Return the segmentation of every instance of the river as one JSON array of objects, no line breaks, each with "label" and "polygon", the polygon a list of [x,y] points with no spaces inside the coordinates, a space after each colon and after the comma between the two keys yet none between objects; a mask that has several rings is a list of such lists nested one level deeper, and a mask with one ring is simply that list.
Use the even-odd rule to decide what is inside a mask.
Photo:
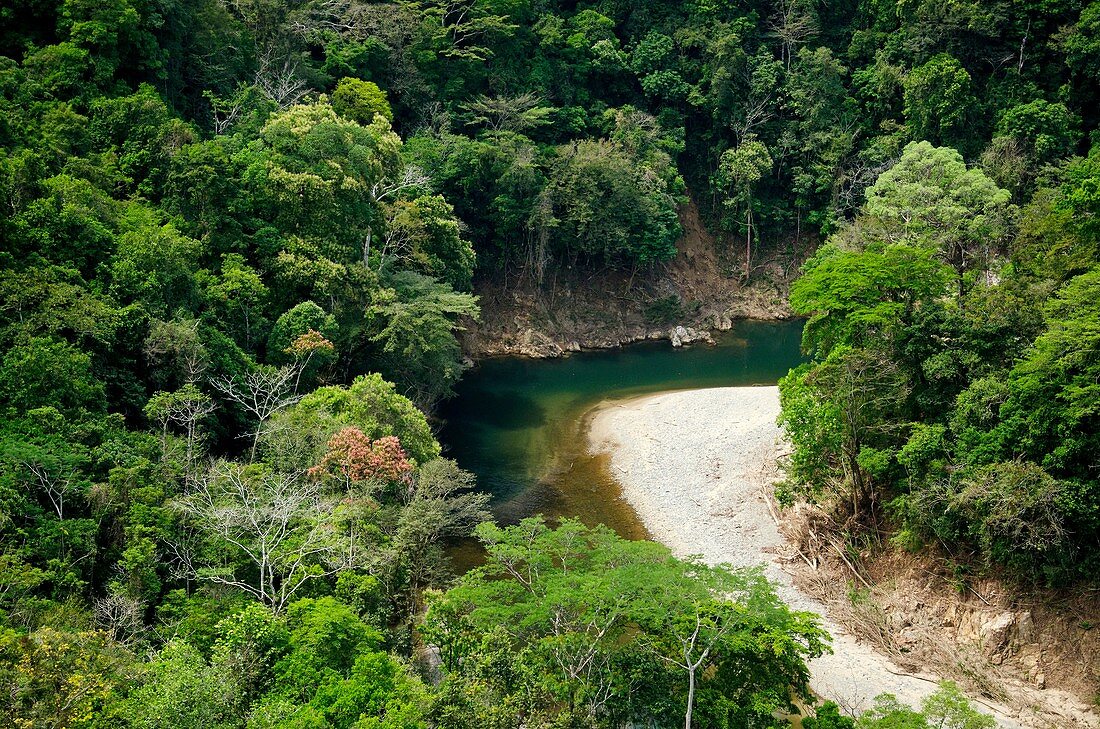
[{"label": "river", "polygon": [[709,387],[773,384],[800,361],[801,321],[770,322],[742,321],[718,336],[716,345],[697,344],[676,350],[666,341],[634,344],[620,349],[578,353],[562,359],[547,360],[496,358],[483,361],[458,384],[457,395],[440,411],[446,425],[440,435],[448,456],[477,475],[480,487],[492,494],[492,509],[499,522],[509,525],[538,512],[548,517],[573,516],[589,524],[605,523],[626,538],[637,539],[649,536],[635,513],[620,497],[618,486],[609,474],[604,457],[587,454],[584,415],[602,400],[663,391]]}]

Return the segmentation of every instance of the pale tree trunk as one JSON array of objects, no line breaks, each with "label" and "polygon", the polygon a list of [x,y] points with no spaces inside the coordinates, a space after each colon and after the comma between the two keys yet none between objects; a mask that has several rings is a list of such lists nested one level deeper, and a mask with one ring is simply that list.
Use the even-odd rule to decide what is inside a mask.
[{"label": "pale tree trunk", "polygon": [[746,213],[746,253],[744,273],[746,280],[749,278],[751,269],[752,231],[753,227],[751,201]]},{"label": "pale tree trunk", "polygon": [[691,729],[692,725],[692,719],[695,688],[695,668],[690,668],[688,672],[689,674],[689,691],[687,701],[687,706],[685,716],[685,729]]}]

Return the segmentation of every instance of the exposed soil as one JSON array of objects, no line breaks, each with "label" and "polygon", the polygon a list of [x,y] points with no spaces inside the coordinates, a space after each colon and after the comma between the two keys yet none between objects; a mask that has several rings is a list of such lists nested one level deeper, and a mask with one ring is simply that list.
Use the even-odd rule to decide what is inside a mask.
[{"label": "exposed soil", "polygon": [[1094,588],[1073,593],[1027,589],[995,577],[977,577],[961,574],[929,546],[916,555],[887,543],[872,545],[842,558],[828,539],[823,517],[816,509],[804,507],[784,514],[784,527],[795,553],[787,567],[798,587],[827,605],[830,616],[854,634],[871,643],[901,669],[917,673],[929,670],[957,682],[972,695],[1012,707],[1023,725],[1063,729],[1100,726],[1096,705],[1100,683],[1100,594]]},{"label": "exposed soil", "polygon": [[531,277],[499,274],[475,283],[482,310],[481,322],[470,327],[463,337],[465,350],[473,358],[497,355],[555,357],[581,349],[614,347],[646,339],[672,339],[679,326],[683,342],[707,338],[710,331],[729,329],[735,319],[781,319],[791,316],[786,302],[789,283],[798,272],[795,260],[757,260],[747,283],[742,280],[743,259],[735,246],[727,262],[719,254],[719,245],[704,227],[697,206],[690,202],[679,211],[683,231],[675,259],[648,271],[607,270],[593,273],[567,269],[549,273],[541,288]]}]

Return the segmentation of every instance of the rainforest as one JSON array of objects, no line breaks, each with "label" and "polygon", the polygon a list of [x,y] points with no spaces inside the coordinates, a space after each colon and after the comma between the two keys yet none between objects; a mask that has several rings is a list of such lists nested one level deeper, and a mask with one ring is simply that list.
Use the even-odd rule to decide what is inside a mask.
[{"label": "rainforest", "polygon": [[[852,729],[1098,726],[1100,597],[1100,2],[1067,0],[2,0],[0,25],[0,725],[22,729],[730,727]],[[711,516],[768,506],[791,560],[840,593],[806,608],[772,564],[778,552],[712,553],[660,531],[623,457],[641,442],[678,527],[700,530],[690,484],[728,478],[722,458],[776,472],[748,496],[706,501]],[[626,396],[694,388],[696,432],[728,445],[698,471],[660,423],[619,430],[620,456],[590,452],[586,432],[610,429],[604,410],[658,407]],[[614,308],[657,344],[554,361],[480,358],[521,314],[527,342],[570,335],[575,322],[610,319]],[[929,684],[916,699],[885,690],[864,703],[822,689],[822,660],[846,654],[847,635],[889,647],[890,665]],[[940,609],[955,645],[973,608],[974,657],[933,660],[929,638],[904,638],[915,619]],[[925,573],[937,601],[875,602],[903,568]],[[749,311],[786,322],[730,322]]]}]

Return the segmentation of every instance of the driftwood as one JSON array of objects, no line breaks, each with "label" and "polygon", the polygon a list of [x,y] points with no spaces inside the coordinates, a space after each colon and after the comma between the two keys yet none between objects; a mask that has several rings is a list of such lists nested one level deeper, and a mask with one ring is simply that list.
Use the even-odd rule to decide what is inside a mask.
[{"label": "driftwood", "polygon": [[831,545],[838,555],[851,571],[867,589],[873,589],[873,587],[862,575],[844,554],[840,546],[832,539],[827,539],[828,543]]}]

